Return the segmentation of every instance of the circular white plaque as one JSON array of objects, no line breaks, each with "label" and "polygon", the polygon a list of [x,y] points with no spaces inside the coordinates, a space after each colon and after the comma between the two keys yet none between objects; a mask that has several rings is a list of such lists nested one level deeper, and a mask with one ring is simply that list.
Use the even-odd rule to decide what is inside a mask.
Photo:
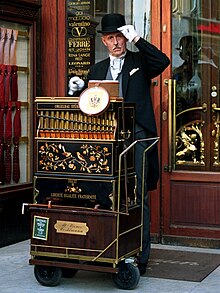
[{"label": "circular white plaque", "polygon": [[96,115],[101,113],[106,110],[108,106],[110,101],[110,97],[108,92],[104,87],[98,86],[94,86],[96,87],[92,87],[88,88],[82,92],[79,98],[79,107],[82,112],[88,115]]}]

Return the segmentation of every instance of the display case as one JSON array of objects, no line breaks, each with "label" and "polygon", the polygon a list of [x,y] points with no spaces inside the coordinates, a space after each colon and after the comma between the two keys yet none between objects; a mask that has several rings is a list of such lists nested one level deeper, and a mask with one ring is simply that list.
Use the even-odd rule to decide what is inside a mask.
[{"label": "display case", "polygon": [[34,0],[22,0],[20,1],[13,0],[9,1],[1,1],[0,24],[0,170],[0,234],[4,236],[0,240],[0,247],[26,238],[28,234],[28,229],[26,221],[19,211],[24,201],[29,202],[32,200],[33,180],[33,108],[33,98],[36,94],[36,55],[37,23],[39,15],[40,1]]}]

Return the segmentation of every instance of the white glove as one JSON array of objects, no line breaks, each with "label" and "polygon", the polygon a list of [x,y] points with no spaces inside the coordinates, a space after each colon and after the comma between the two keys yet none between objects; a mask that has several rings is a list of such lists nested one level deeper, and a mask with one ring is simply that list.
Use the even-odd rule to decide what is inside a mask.
[{"label": "white glove", "polygon": [[129,42],[131,42],[135,39],[134,38],[138,36],[137,32],[135,30],[133,25],[124,25],[126,26],[119,27],[118,30],[127,38]]},{"label": "white glove", "polygon": [[84,81],[77,76],[72,77],[69,81],[69,90],[68,94],[71,95],[75,94],[73,93],[80,90],[82,90],[82,87],[83,89],[85,83],[84,82]]}]

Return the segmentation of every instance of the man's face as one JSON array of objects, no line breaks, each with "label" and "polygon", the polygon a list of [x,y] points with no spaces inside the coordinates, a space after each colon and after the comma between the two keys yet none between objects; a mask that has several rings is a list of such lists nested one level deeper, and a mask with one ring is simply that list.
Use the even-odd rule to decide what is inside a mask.
[{"label": "man's face", "polygon": [[115,57],[119,57],[126,52],[126,46],[127,40],[122,33],[118,32],[114,33],[103,34],[102,39],[103,44],[106,46],[110,54]]}]

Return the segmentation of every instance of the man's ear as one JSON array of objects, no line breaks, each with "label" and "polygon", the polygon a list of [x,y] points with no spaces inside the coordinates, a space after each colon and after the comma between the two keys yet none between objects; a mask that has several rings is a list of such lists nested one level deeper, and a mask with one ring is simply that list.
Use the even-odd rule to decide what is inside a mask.
[{"label": "man's ear", "polygon": [[104,36],[101,37],[102,43],[106,46],[107,46]]}]

